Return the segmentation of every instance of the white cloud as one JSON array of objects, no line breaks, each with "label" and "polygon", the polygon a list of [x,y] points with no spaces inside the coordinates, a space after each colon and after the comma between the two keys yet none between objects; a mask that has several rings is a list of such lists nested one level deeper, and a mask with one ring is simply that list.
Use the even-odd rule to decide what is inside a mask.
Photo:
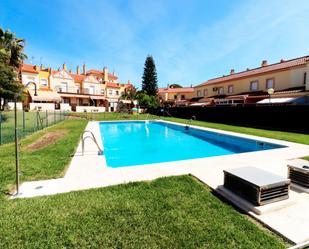
[{"label": "white cloud", "polygon": [[248,1],[238,2],[227,12],[218,12],[214,19],[211,7],[199,9],[205,2],[169,1],[146,1],[132,0],[127,2],[119,1],[79,1],[79,5],[74,1],[63,2],[59,15],[59,22],[64,25],[58,27],[57,41],[66,45],[67,53],[62,54],[54,49],[50,49],[44,46],[34,48],[33,44],[28,50],[37,57],[43,56],[47,64],[60,64],[65,60],[72,67],[85,61],[91,67],[99,68],[106,66],[117,72],[124,83],[129,79],[140,83],[145,58],[149,53],[153,55],[157,66],[159,80],[161,85],[176,82],[182,84],[196,84],[215,76],[228,72],[230,67],[239,68],[256,65],[261,58],[284,56],[293,56],[309,52],[307,44],[309,34],[306,30],[308,25],[309,0],[294,1],[290,0],[258,1]]}]

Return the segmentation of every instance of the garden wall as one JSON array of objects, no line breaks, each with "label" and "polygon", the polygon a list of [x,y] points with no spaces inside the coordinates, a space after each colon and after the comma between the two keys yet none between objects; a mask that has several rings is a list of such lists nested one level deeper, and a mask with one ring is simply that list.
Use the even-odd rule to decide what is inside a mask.
[{"label": "garden wall", "polygon": [[[220,123],[243,126],[278,130],[305,133],[309,134],[309,105],[297,105],[275,106],[261,106],[250,105],[246,106],[225,106],[203,107],[173,107],[166,109],[165,115],[180,118],[189,119],[193,116],[195,116],[197,120]],[[159,109],[157,114],[162,113]]]}]

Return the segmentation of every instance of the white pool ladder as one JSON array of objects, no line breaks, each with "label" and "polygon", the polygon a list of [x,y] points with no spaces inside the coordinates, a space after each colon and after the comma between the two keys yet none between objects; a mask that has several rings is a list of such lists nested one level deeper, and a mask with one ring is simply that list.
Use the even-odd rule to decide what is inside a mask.
[{"label": "white pool ladder", "polygon": [[[88,138],[90,138],[96,145],[98,149],[98,155],[103,155],[103,151],[98,144],[98,143],[94,135],[91,131],[87,130],[86,130],[82,133],[81,137],[82,141],[82,155],[84,155],[85,147],[85,140]],[[86,133],[90,133],[91,134],[84,137],[84,133],[85,135]]]},{"label": "white pool ladder", "polygon": [[191,118],[192,119],[189,119],[186,126],[185,125],[185,130],[188,130],[193,120],[196,120],[196,116],[193,115]]}]

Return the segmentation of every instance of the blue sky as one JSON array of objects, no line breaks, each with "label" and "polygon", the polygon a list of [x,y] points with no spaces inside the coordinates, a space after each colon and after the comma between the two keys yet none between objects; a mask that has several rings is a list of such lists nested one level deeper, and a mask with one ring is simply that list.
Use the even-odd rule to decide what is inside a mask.
[{"label": "blue sky", "polygon": [[139,88],[145,59],[149,53],[153,56],[157,67],[159,86],[165,86],[172,83],[178,83],[186,86],[198,84],[208,79],[228,74],[231,68],[239,71],[259,66],[262,60],[267,59],[269,63],[278,62],[281,58],[288,59],[309,54],[309,0],[235,0],[231,1],[215,0],[193,0],[189,1],[175,0],[109,0],[0,0],[0,26],[5,29],[9,29],[15,32],[18,36],[26,39],[26,50],[29,60],[36,64],[41,62],[45,65],[57,68],[65,61],[72,70],[86,62],[87,69],[94,68],[100,69],[107,66],[112,73],[114,69],[123,83],[131,79]]}]

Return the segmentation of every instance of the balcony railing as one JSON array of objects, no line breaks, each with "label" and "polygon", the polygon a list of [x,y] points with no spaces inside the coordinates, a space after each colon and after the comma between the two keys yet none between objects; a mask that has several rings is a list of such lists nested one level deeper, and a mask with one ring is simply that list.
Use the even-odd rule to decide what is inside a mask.
[{"label": "balcony railing", "polygon": [[101,95],[105,95],[104,92],[105,91],[97,91],[93,93],[90,92],[89,88],[85,88],[81,89],[76,87],[69,87],[63,88],[60,86],[56,86],[55,89],[58,93],[63,93],[80,94],[88,94]]}]

